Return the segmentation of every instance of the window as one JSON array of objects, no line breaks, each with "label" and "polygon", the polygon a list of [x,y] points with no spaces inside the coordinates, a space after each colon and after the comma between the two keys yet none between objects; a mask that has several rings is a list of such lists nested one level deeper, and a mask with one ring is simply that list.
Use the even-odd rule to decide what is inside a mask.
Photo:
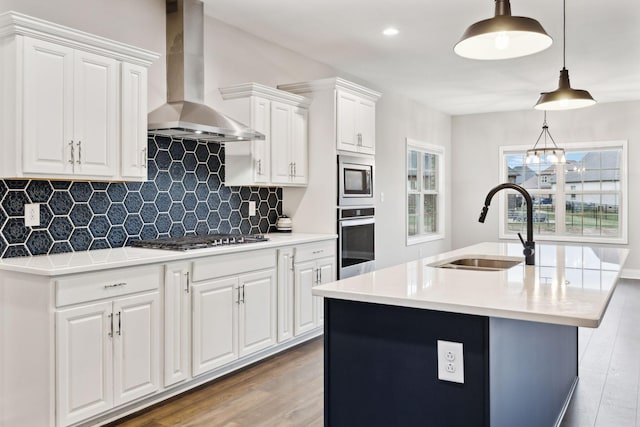
[{"label": "window", "polygon": [[406,187],[407,201],[407,245],[444,238],[444,198],[443,194],[444,182],[444,147],[428,144],[407,138],[407,156],[406,171],[407,183]]},{"label": "window", "polygon": [[[535,240],[546,240],[578,242],[627,243],[627,141],[597,143],[564,144],[567,162],[563,164],[553,164],[543,161],[536,164],[525,164],[526,146],[501,147],[501,171],[503,180],[521,185],[530,193],[534,202],[533,213]],[[512,238],[519,232],[524,234],[526,230],[526,205],[522,196],[513,190],[501,194],[501,238]]]}]

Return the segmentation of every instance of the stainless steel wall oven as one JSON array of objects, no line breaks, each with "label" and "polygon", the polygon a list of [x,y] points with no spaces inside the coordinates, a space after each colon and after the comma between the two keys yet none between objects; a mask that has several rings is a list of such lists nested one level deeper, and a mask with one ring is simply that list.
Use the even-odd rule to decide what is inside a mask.
[{"label": "stainless steel wall oven", "polygon": [[343,279],[375,270],[375,219],[374,217],[375,209],[372,205],[365,207],[338,207],[338,260],[339,266],[338,270],[339,278]]}]

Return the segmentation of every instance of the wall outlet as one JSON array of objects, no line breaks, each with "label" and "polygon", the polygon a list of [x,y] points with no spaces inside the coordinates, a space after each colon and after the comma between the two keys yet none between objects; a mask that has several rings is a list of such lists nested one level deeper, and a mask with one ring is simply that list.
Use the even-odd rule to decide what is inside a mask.
[{"label": "wall outlet", "polygon": [[254,201],[249,201],[248,204],[248,214],[250,217],[256,215],[256,202]]},{"label": "wall outlet", "polygon": [[25,204],[24,208],[25,210],[25,226],[32,227],[36,226],[40,226],[40,203],[34,203],[32,204]]},{"label": "wall outlet", "polygon": [[437,343],[438,365],[438,379],[445,381],[460,383],[464,383],[464,368],[463,347],[462,343],[438,340]]}]

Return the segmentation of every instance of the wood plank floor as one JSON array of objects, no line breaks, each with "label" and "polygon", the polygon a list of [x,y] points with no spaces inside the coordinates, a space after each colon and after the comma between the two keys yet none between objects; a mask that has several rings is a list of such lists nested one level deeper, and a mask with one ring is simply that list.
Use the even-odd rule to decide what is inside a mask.
[{"label": "wood plank floor", "polygon": [[[191,427],[288,426],[323,426],[323,340],[319,338],[239,372],[177,397],[143,412],[111,424],[111,426],[152,427],[187,426]],[[580,380],[561,427],[640,427],[640,281],[621,280],[599,329],[579,329],[579,364]]]},{"label": "wood plank floor", "polygon": [[323,345],[322,336],[309,342],[270,358],[265,361],[169,400],[150,409],[110,424],[110,426],[141,427],[210,427],[223,426],[228,427],[251,426],[300,426],[323,427]]}]

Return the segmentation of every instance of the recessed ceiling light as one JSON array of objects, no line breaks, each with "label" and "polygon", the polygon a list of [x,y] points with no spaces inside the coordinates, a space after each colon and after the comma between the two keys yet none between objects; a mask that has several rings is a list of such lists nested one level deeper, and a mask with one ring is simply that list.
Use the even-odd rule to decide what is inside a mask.
[{"label": "recessed ceiling light", "polygon": [[395,28],[391,27],[390,27],[383,30],[383,34],[386,36],[394,36],[398,34],[399,32],[399,30]]}]

